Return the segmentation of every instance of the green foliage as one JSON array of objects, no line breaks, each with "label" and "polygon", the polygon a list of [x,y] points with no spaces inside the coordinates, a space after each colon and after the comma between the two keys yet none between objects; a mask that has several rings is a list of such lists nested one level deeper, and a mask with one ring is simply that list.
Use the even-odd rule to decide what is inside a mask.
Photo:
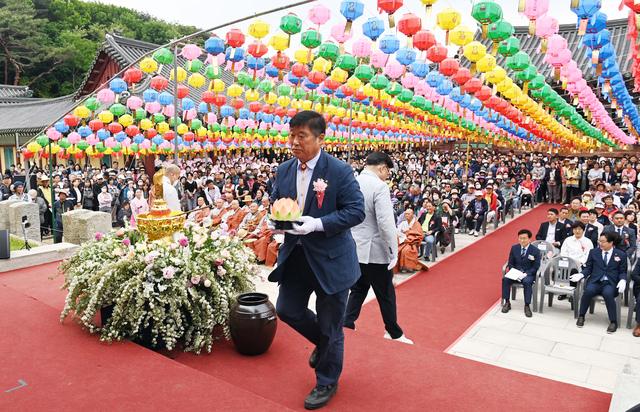
[{"label": "green foliage", "polygon": [[112,32],[123,36],[157,44],[163,44],[174,38],[180,37],[197,31],[195,27],[167,23],[142,13],[127,8],[77,0],[0,0],[0,83],[29,85],[37,97],[53,97],[74,93],[82,82],[104,40],[105,34]]}]

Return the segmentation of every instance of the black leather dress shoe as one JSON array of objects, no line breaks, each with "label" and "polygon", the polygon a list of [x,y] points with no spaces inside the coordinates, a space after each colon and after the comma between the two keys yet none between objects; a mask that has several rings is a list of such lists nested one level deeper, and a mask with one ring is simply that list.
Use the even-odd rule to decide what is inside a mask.
[{"label": "black leather dress shoe", "polygon": [[584,326],[585,318],[584,316],[579,316],[576,323],[577,327],[582,327]]},{"label": "black leather dress shoe", "polygon": [[507,301],[502,307],[501,312],[504,313],[508,313],[510,311],[511,307],[511,305],[509,301]]},{"label": "black leather dress shoe", "polygon": [[616,332],[617,328],[617,324],[615,322],[611,322],[607,329],[607,333],[611,333],[609,334]]},{"label": "black leather dress shoe", "polygon": [[529,306],[530,305],[525,305],[524,310],[525,316],[531,318],[532,316],[532,312]]},{"label": "black leather dress shoe", "polygon": [[316,368],[319,360],[318,353],[318,349],[316,346],[313,351],[309,358],[309,366],[314,369]]},{"label": "black leather dress shoe", "polygon": [[327,386],[317,385],[311,392],[304,401],[304,405],[305,409],[310,410],[318,409],[324,407],[330,400],[335,394],[337,390],[337,382],[336,384],[328,385]]}]

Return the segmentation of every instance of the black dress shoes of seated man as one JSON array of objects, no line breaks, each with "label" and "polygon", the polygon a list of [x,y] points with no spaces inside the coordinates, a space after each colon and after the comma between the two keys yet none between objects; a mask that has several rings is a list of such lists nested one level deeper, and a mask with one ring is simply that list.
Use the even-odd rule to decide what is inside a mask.
[{"label": "black dress shoes of seated man", "polygon": [[[607,333],[615,333],[617,330],[617,323],[615,322],[610,322],[610,323],[607,329]],[[584,316],[579,316],[576,322],[576,326],[580,328],[584,326],[585,318]]]},{"label": "black dress shoes of seated man", "polygon": [[[511,306],[510,301],[506,301],[502,307],[501,312],[503,313],[507,313],[511,310]],[[524,308],[524,312],[526,317],[532,317],[532,312],[529,305],[525,305]]]},{"label": "black dress shoes of seated man", "polygon": [[304,401],[304,405],[305,409],[309,410],[313,410],[321,408],[325,406],[335,394],[337,391],[338,384],[336,383],[329,385],[324,386],[322,385],[317,385],[311,392]]}]

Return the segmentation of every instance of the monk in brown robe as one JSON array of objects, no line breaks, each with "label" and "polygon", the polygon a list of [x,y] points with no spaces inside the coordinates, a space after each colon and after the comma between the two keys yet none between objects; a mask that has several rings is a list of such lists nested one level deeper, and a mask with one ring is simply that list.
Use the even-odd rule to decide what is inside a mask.
[{"label": "monk in brown robe", "polygon": [[395,270],[396,273],[402,271],[416,271],[424,269],[426,266],[419,262],[418,258],[420,246],[424,236],[422,228],[412,209],[407,209],[404,213],[405,220],[401,222],[398,228],[399,245],[398,250],[398,261]]},{"label": "monk in brown robe", "polygon": [[226,218],[227,229],[231,233],[236,233],[244,217],[247,212],[245,210],[241,209],[238,200],[234,199],[231,203],[230,210],[222,217],[224,222]]},{"label": "monk in brown robe", "polygon": [[215,227],[219,226],[222,221],[223,216],[228,212],[228,208],[224,206],[224,200],[221,198],[217,198],[214,203],[215,206],[210,215],[212,222],[212,226]]},{"label": "monk in brown robe", "polygon": [[256,239],[258,233],[257,229],[259,225],[266,213],[266,211],[260,211],[257,203],[249,203],[248,207],[250,211],[244,217],[242,222],[239,227],[238,232],[238,237],[245,239]]}]

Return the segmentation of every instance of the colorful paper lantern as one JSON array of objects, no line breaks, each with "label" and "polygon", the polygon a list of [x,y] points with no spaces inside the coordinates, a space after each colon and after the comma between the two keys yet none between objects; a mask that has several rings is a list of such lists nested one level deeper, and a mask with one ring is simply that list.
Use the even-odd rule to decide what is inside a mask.
[{"label": "colorful paper lantern", "polygon": [[449,32],[460,24],[461,20],[461,14],[456,10],[452,8],[447,8],[437,14],[436,19],[437,25],[443,30],[445,30],[445,44],[448,45],[449,43]]}]

